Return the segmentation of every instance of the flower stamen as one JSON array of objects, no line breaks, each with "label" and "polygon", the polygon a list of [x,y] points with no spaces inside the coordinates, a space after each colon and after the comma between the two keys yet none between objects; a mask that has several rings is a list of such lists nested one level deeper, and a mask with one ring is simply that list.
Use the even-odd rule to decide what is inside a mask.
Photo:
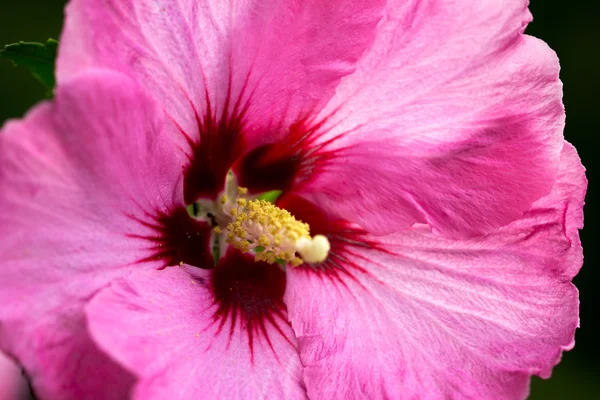
[{"label": "flower stamen", "polygon": [[[296,267],[304,262],[313,263],[323,262],[327,258],[330,248],[329,240],[323,234],[311,237],[309,225],[297,220],[286,210],[282,209],[267,201],[257,199],[237,198],[235,207],[229,211],[234,220],[227,225],[227,242],[244,252],[254,251],[255,255],[255,260],[270,263],[288,263]],[[240,194],[246,194],[245,188],[240,188]]]}]

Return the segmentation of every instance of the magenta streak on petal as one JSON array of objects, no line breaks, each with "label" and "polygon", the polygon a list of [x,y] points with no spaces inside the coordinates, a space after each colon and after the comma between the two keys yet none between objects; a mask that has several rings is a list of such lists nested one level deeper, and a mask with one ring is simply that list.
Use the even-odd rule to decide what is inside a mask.
[{"label": "magenta streak on petal", "polygon": [[216,308],[213,318],[214,323],[219,323],[216,335],[221,333],[228,321],[229,325],[229,335],[230,341],[237,326],[247,332],[252,362],[254,358],[254,345],[256,340],[262,339],[266,342],[277,357],[267,331],[269,323],[291,346],[295,346],[282,330],[280,324],[287,325],[287,310],[283,301],[286,284],[286,275],[278,266],[254,261],[253,256],[231,248],[221,260],[216,268],[212,270],[211,279],[211,287],[214,297]]},{"label": "magenta streak on petal", "polygon": [[201,116],[192,101],[188,98],[194,112],[199,134],[199,140],[194,139],[178,125],[176,125],[184,136],[192,152],[187,154],[189,163],[184,172],[184,197],[187,204],[191,204],[201,198],[215,198],[224,188],[226,176],[234,162],[241,153],[244,146],[243,138],[244,120],[248,106],[249,100],[243,101],[245,85],[234,104],[233,110],[229,110],[232,99],[231,88],[231,77],[230,75],[229,87],[223,108],[220,113],[212,106],[209,94],[205,93],[206,110]]},{"label": "magenta streak on petal", "polygon": [[289,191],[292,187],[296,189],[309,179],[318,169],[326,166],[330,159],[334,158],[336,151],[322,151],[323,147],[338,138],[331,139],[325,143],[315,144],[316,140],[323,133],[322,129],[327,119],[317,123],[307,117],[298,121],[289,127],[289,132],[279,141],[258,147],[249,152],[236,162],[233,169],[236,174],[240,186],[247,187],[251,193],[258,193],[273,190]]},{"label": "magenta streak on petal", "polygon": [[153,233],[143,234],[130,232],[126,236],[144,240],[152,244],[148,248],[149,255],[138,260],[139,263],[159,261],[163,264],[162,268],[183,263],[206,269],[213,267],[213,260],[210,247],[211,227],[206,223],[192,219],[185,208],[179,207],[167,214],[161,211],[156,211],[152,213],[145,211],[144,219],[131,215],[129,216],[144,227],[151,229]]}]

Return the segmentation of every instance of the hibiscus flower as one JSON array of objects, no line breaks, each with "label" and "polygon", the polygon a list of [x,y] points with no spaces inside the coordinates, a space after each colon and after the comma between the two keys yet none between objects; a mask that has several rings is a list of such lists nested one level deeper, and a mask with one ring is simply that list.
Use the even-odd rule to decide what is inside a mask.
[{"label": "hibiscus flower", "polygon": [[[563,350],[571,348],[578,321],[578,294],[571,281],[583,262],[579,238],[586,181],[576,150],[563,140],[564,114],[556,55],[542,42],[522,33],[530,18],[526,1],[274,1],[211,1],[73,0],[69,7],[59,55],[57,99],[36,108],[23,121],[6,124],[0,137],[0,264],[0,345],[24,365],[41,399],[285,398],[525,399],[531,374],[548,377]],[[273,204],[260,196],[280,194]]]}]

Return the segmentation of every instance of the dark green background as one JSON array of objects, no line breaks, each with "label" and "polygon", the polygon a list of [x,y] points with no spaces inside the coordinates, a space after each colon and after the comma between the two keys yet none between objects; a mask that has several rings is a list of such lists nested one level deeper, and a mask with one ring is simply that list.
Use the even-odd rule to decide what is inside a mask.
[{"label": "dark green background", "polygon": [[[598,362],[600,351],[597,335],[597,311],[600,289],[597,284],[600,272],[596,267],[600,251],[596,242],[600,237],[599,232],[598,187],[596,179],[600,165],[600,155],[596,150],[597,120],[600,116],[598,98],[600,91],[600,2],[592,0],[583,1],[533,0],[531,7],[534,19],[527,32],[544,40],[558,53],[562,66],[561,76],[564,83],[564,100],[567,112],[566,138],[576,146],[587,169],[590,182],[585,213],[586,225],[581,235],[585,252],[585,266],[575,280],[581,294],[581,327],[577,332],[575,349],[565,354],[562,363],[554,369],[553,377],[548,381],[534,379],[531,399],[600,399],[600,366]],[[0,7],[0,45],[22,40],[43,42],[49,37],[58,38],[62,23],[65,0],[2,0]],[[42,98],[45,92],[44,88],[23,68],[14,68],[7,62],[0,59],[0,124],[8,118],[21,117],[26,110]]]}]

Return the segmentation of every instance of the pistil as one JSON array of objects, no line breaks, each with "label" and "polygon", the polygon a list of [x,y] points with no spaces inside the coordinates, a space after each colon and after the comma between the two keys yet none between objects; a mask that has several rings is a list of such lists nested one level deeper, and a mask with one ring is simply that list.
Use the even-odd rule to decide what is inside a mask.
[{"label": "pistil", "polygon": [[286,210],[280,208],[265,200],[238,198],[235,206],[230,212],[234,219],[227,227],[227,242],[237,248],[245,252],[255,252],[255,260],[269,263],[284,262],[296,266],[304,262],[313,263],[323,262],[327,257],[330,247],[328,239],[322,235],[310,236],[310,228],[307,224],[297,220]]},{"label": "pistil", "polygon": [[225,250],[226,243],[246,253],[253,253],[256,261],[263,261],[269,263],[289,264],[293,266],[297,266],[303,263],[319,263],[325,261],[330,251],[330,244],[328,239],[323,235],[310,236],[310,225],[296,219],[286,210],[278,207],[269,201],[249,196],[246,188],[237,186],[237,181],[231,173],[228,177],[225,193],[216,201],[201,200],[188,210],[193,217],[210,220],[214,227],[213,248],[216,263]]}]

